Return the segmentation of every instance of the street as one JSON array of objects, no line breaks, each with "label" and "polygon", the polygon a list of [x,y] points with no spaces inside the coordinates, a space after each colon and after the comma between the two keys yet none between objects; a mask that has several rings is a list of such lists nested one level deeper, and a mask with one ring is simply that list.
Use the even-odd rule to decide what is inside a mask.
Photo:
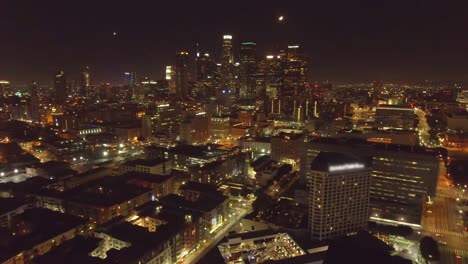
[{"label": "street", "polygon": [[201,244],[199,248],[194,251],[190,253],[182,260],[178,263],[183,263],[187,264],[196,263],[211,250],[221,241],[231,228],[240,222],[251,210],[250,206],[251,202],[244,199],[238,202],[237,201],[237,206],[233,205],[230,209],[229,218],[212,236],[209,240],[206,240],[206,242]]},{"label": "street", "polygon": [[[421,232],[421,236],[426,235],[431,236],[440,243],[441,254],[441,263],[468,263],[468,237],[464,231],[462,225],[460,225],[459,216],[456,206],[456,193],[451,182],[446,176],[445,167],[441,165],[437,189],[437,196],[433,198],[433,203],[430,212],[425,212],[422,220],[424,229]],[[460,261],[458,262],[451,262],[453,261]]]},{"label": "street", "polygon": [[430,137],[429,132],[430,128],[427,122],[426,115],[424,111],[418,108],[415,108],[415,113],[418,118],[419,122],[418,126],[419,136],[419,140],[421,144],[421,145],[425,145],[429,146],[430,144]]}]

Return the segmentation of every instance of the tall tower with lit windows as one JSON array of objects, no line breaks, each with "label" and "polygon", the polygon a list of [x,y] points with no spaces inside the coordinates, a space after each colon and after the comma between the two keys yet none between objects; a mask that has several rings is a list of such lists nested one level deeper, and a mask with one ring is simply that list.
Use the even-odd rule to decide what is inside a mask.
[{"label": "tall tower with lit windows", "polygon": [[369,217],[369,207],[371,168],[362,161],[354,157],[339,153],[333,152],[320,152],[310,166],[311,174],[309,204],[309,228],[312,239],[324,240],[333,238],[344,235],[351,235],[362,229],[366,229]]}]

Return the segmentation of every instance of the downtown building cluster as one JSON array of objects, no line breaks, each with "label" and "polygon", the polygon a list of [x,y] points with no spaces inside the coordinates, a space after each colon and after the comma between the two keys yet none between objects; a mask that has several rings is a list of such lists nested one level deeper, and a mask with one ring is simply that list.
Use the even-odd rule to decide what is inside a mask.
[{"label": "downtown building cluster", "polygon": [[[0,138],[0,230],[6,239],[0,246],[1,263],[55,263],[65,260],[72,263],[159,263],[196,262],[204,256],[207,263],[264,263],[283,260],[295,263],[330,260],[341,254],[363,262],[369,258],[407,263],[395,255],[394,249],[376,238],[369,222],[381,225],[404,226],[422,230],[433,200],[438,198],[437,184],[451,163],[447,148],[463,149],[466,105],[464,94],[458,86],[449,88],[444,85],[386,84],[380,81],[334,85],[330,82],[311,82],[308,71],[309,63],[299,45],[288,45],[268,54],[261,54],[254,42],[237,42],[233,35],[223,35],[219,43],[220,55],[202,50],[176,52],[172,63],[164,69],[164,78],[142,77],[132,70],[122,74],[122,84],[93,83],[92,68],[84,67],[76,80],[69,79],[64,71],[57,71],[50,86],[33,83],[24,87],[14,87],[9,81],[1,81]],[[376,255],[367,256],[364,248],[376,250]],[[461,194],[464,185],[461,180],[458,188]],[[460,211],[465,198],[460,196]],[[451,97],[440,97],[450,91]]]}]

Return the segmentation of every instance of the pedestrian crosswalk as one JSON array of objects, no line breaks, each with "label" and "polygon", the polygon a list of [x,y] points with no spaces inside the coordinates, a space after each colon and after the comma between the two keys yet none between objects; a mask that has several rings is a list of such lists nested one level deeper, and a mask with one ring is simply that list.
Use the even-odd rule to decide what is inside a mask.
[{"label": "pedestrian crosswalk", "polygon": [[426,231],[437,234],[451,236],[462,237],[466,236],[464,234],[464,232],[458,232],[434,228],[436,229],[426,229]]},{"label": "pedestrian crosswalk", "polygon": [[450,247],[444,246],[440,246],[439,248],[441,255],[440,263],[447,264],[464,264],[468,263],[468,251],[459,249],[455,249]]},{"label": "pedestrian crosswalk", "polygon": [[450,251],[451,252],[459,256],[466,257],[468,257],[468,251],[459,249],[455,249],[451,248]]}]

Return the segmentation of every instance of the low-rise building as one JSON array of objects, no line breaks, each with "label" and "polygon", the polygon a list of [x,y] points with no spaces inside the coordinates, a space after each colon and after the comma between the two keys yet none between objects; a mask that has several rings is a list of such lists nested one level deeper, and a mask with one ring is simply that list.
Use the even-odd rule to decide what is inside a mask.
[{"label": "low-rise building", "polygon": [[142,159],[138,159],[126,162],[120,166],[120,173],[133,172],[138,172],[154,174],[161,175],[167,175],[171,173],[171,163],[169,160],[162,158],[157,158],[155,159],[150,159],[146,160]]},{"label": "low-rise building", "polygon": [[85,218],[98,224],[102,224],[120,216],[126,216],[131,214],[133,209],[147,202],[155,199],[152,189],[142,187],[127,183],[127,178],[119,176],[109,176],[92,182],[64,193],[62,197],[65,202],[65,209],[67,213]]},{"label": "low-rise building", "polygon": [[127,183],[145,188],[149,188],[153,190],[153,194],[156,199],[174,192],[174,182],[175,180],[173,175],[157,175],[149,173],[135,172],[128,172],[122,176],[127,179]]},{"label": "low-rise building", "polygon": [[0,227],[3,228],[7,228],[7,229],[11,228],[12,220],[15,216],[20,214],[24,212],[26,210],[32,208],[32,204],[18,199],[16,198],[0,198]]},{"label": "low-rise building", "polygon": [[255,158],[256,157],[263,155],[270,155],[271,153],[271,138],[260,138],[246,137],[244,138],[240,138],[239,141],[239,145],[242,151],[245,152],[252,152]]},{"label": "low-rise building", "polygon": [[29,263],[35,257],[45,254],[55,247],[59,245],[63,242],[72,239],[78,234],[84,231],[85,220],[76,217],[40,208],[36,208],[27,210],[13,218],[14,223],[9,230],[10,234],[2,234],[2,241],[5,242],[0,244],[0,262],[5,263]]},{"label": "low-rise building", "polygon": [[[262,263],[269,260],[272,261],[276,261],[306,255],[306,251],[301,248],[287,233],[282,233],[268,230],[266,231],[258,231],[231,235],[227,237],[217,246],[226,264],[243,263],[248,263],[252,262],[257,263]],[[248,262],[241,260],[245,258],[249,259]]]},{"label": "low-rise building", "polygon": [[304,145],[305,134],[287,133],[280,132],[277,136],[272,137],[271,142],[271,158],[281,163],[288,163],[294,167],[299,166],[301,158],[305,144]]},{"label": "low-rise building", "polygon": [[243,159],[240,158],[240,156],[234,156],[224,159],[215,161],[190,167],[189,171],[191,174],[191,180],[197,182],[211,184],[219,185],[226,179],[235,177],[242,173],[244,164]]}]

